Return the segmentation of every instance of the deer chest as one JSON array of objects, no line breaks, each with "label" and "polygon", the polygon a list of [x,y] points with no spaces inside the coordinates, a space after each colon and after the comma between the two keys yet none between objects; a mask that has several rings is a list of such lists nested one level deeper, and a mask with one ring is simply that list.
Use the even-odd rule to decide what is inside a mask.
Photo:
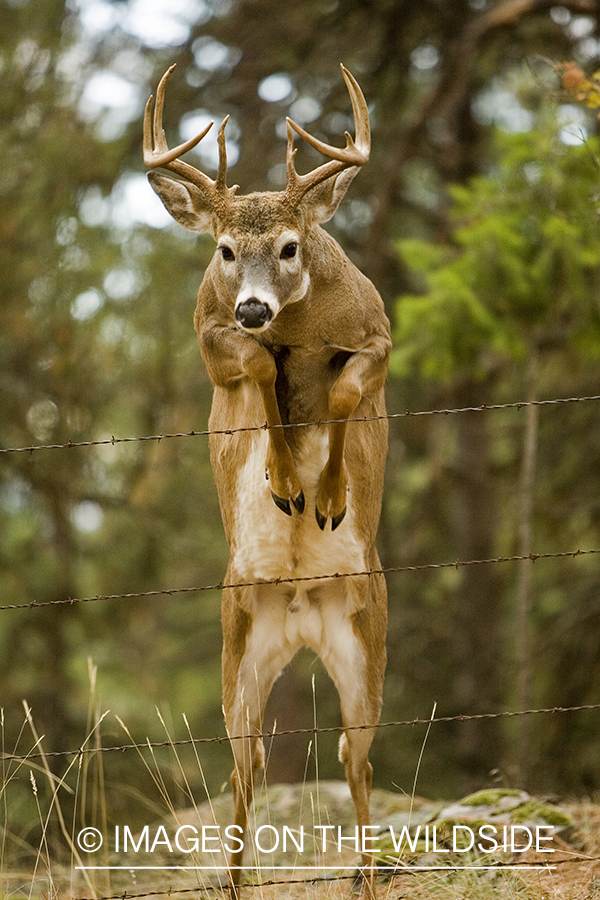
[{"label": "deer chest", "polygon": [[[284,346],[271,348],[277,369],[276,394],[282,422],[288,424],[323,421],[328,418],[328,398],[329,392],[344,365],[352,353],[338,348],[326,347],[318,352],[313,352],[302,349]],[[291,444],[297,442],[297,434],[289,434]]]}]

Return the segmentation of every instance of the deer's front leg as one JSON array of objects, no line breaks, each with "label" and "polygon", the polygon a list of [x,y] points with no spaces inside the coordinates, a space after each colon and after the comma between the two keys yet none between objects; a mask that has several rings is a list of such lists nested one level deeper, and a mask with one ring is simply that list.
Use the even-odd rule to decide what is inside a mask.
[{"label": "deer's front leg", "polygon": [[286,515],[291,515],[291,504],[301,513],[305,504],[302,488],[283,428],[275,390],[277,371],[275,360],[269,350],[251,336],[231,327],[212,322],[204,316],[200,304],[196,313],[196,326],[203,356],[209,376],[215,386],[235,390],[244,376],[250,379],[257,387],[262,403],[264,415],[269,428],[266,461],[266,473],[274,502]]},{"label": "deer's front leg", "polygon": [[329,425],[330,440],[328,461],[320,477],[316,501],[315,514],[319,526],[323,531],[329,518],[331,518],[331,526],[334,531],[341,523],[346,515],[347,505],[348,475],[344,457],[345,439],[347,427],[347,419],[357,407],[362,395],[356,385],[347,385],[339,378],[329,396],[329,414],[331,419],[336,420]]},{"label": "deer's front leg", "polygon": [[277,373],[275,362],[270,352],[258,344],[247,350],[242,359],[243,370],[256,384],[262,399],[267,423],[269,427],[266,460],[266,476],[269,482],[272,497],[278,508],[288,515],[292,514],[291,503],[300,514],[304,511],[305,498],[293,458],[284,433],[275,390],[275,384]]},{"label": "deer's front leg", "polygon": [[336,529],[344,519],[347,507],[348,475],[344,456],[347,426],[347,419],[353,415],[365,394],[373,394],[383,388],[392,343],[387,335],[379,335],[349,358],[329,393],[328,403],[329,415],[332,422],[329,426],[329,458],[319,480],[315,512],[318,525],[323,531],[330,517],[332,530]]}]

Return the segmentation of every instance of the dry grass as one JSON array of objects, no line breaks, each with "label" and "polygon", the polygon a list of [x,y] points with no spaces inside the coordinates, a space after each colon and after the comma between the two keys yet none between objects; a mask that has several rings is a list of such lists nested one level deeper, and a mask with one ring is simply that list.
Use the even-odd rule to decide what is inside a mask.
[{"label": "dry grass", "polygon": [[[155,895],[181,900],[193,897],[229,896],[215,886],[215,875],[173,868],[169,871],[148,871],[134,866],[149,862],[177,866],[206,864],[206,859],[192,853],[184,857],[155,854],[144,860],[137,854],[131,869],[114,872],[81,870],[93,860],[77,847],[77,834],[82,825],[93,825],[106,835],[115,824],[106,800],[101,752],[69,765],[60,779],[52,772],[47,759],[19,763],[3,761],[0,791],[0,900],[76,900],[80,898],[140,898]],[[528,853],[494,860],[498,863],[537,865],[537,869],[495,868],[417,871],[409,865],[471,864],[483,862],[473,856],[406,859],[407,870],[399,875],[378,878],[377,900],[542,900],[600,900],[600,804],[576,801],[560,805],[571,817],[574,825],[554,838],[553,854]],[[341,823],[348,834],[354,817],[352,807],[339,785],[323,782],[275,788],[258,795],[254,811],[254,828],[265,822],[310,827],[310,823]],[[340,900],[356,892],[351,878],[319,872],[312,882],[310,870],[275,871],[266,868],[245,874],[249,883],[243,890],[244,900],[269,900],[283,897],[292,900]],[[231,821],[230,800],[225,796],[180,811],[169,795],[162,765],[148,748],[140,745],[138,756],[156,796],[147,809],[154,809],[153,830],[163,824],[170,835],[181,824]],[[418,799],[379,791],[373,797],[374,818],[380,822],[424,821],[437,805]],[[17,834],[11,829],[13,794],[18,781],[22,793],[24,780],[29,780],[37,817],[27,833]],[[94,698],[95,673],[91,672],[92,692],[86,745],[97,743],[103,718]],[[190,761],[182,761],[173,743],[171,765],[189,794]],[[25,725],[32,739],[30,747],[44,750],[30,712],[26,708]],[[336,859],[336,865],[354,865],[355,855],[351,850]],[[93,859],[97,864],[123,862],[104,852]],[[192,761],[203,777],[201,760],[196,756]],[[297,864],[309,863],[311,850]],[[36,833],[38,842],[33,847],[29,835]]]},{"label": "dry grass", "polygon": [[[549,868],[549,856],[532,853],[520,857],[516,863],[541,864],[539,869],[500,869],[440,871],[409,871],[391,878],[378,878],[377,900],[497,900],[600,900],[600,806],[589,802],[573,802],[566,806],[574,821],[567,840],[556,838]],[[14,900],[72,900],[78,898],[147,896],[158,893],[173,900],[187,900],[191,897],[229,897],[226,891],[213,890],[214,880],[189,872],[152,873],[138,870],[120,873],[109,884],[103,874],[89,873],[87,884],[73,863],[69,868],[52,862],[44,848],[40,848],[35,863],[35,873],[28,867],[19,871],[3,871],[0,880],[0,898]],[[312,882],[309,871],[275,872],[265,870],[247,874],[247,880],[256,882],[245,885],[243,900],[286,898],[293,900],[340,900],[356,894],[351,878],[337,879],[334,873],[329,881],[321,875]]]}]

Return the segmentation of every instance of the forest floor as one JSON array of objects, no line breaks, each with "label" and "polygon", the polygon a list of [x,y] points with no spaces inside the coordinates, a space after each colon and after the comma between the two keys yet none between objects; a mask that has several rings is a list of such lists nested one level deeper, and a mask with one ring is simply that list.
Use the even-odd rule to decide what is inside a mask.
[{"label": "forest floor", "polygon": [[[559,900],[600,900],[600,804],[589,801],[551,803],[515,790],[489,789],[452,803],[429,801],[380,790],[372,791],[372,821],[377,824],[371,845],[380,868],[376,890],[377,900],[404,898],[411,900]],[[86,857],[87,872],[80,871],[81,856],[68,867],[43,865],[39,856],[35,878],[22,871],[0,871],[0,900],[73,900],[77,898],[127,900],[149,897],[163,897],[178,900],[191,897],[229,897],[219,886],[225,857],[222,844],[234,839],[226,824],[232,821],[231,795],[225,794],[196,808],[176,811],[134,835],[119,831],[119,845],[111,853]],[[251,813],[251,846],[246,846],[242,900],[279,898],[333,900],[357,894],[355,878],[358,859],[353,808],[345,782],[324,782],[299,785],[275,785],[259,792]],[[381,866],[395,866],[393,874],[381,872]],[[192,837],[199,836],[198,847],[193,846]]]}]

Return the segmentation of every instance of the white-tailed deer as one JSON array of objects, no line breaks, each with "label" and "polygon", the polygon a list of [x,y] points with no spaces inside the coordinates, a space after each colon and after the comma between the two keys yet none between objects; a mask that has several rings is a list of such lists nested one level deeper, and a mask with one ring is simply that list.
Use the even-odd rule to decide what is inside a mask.
[{"label": "white-tailed deer", "polygon": [[[171,215],[189,230],[212,234],[218,245],[199,290],[195,324],[203,358],[214,388],[210,430],[249,429],[211,436],[211,457],[230,554],[226,583],[247,585],[225,589],[222,602],[224,711],[236,761],[232,777],[236,825],[245,830],[257,770],[264,767],[264,748],[260,737],[264,709],[274,680],[302,645],[318,653],[339,692],[344,731],[339,747],[360,828],[368,827],[371,772],[368,753],[379,717],[386,656],[386,588],[382,574],[276,583],[278,579],[307,579],[380,569],[375,542],[380,513],[387,442],[384,385],[391,344],[389,324],[378,292],[319,225],[332,217],[354,176],[368,160],[370,145],[368,110],[354,77],[342,67],[355,118],[355,140],[347,133],[345,149],[321,143],[288,119],[287,180],[285,190],[239,195],[226,185],[225,119],[219,131],[219,164],[216,180],[178,159],[208,132],[170,150],[161,124],[165,85],[173,66],[160,81],[153,118],[149,98],[144,121],[144,158],[148,168],[166,167],[183,181],[152,172],[149,181]],[[330,160],[306,175],[298,175],[294,167],[293,130]],[[243,850],[230,856],[232,892],[237,894]],[[372,857],[365,853],[365,891],[373,891]],[[348,422],[348,418],[367,417],[370,421]]]}]

